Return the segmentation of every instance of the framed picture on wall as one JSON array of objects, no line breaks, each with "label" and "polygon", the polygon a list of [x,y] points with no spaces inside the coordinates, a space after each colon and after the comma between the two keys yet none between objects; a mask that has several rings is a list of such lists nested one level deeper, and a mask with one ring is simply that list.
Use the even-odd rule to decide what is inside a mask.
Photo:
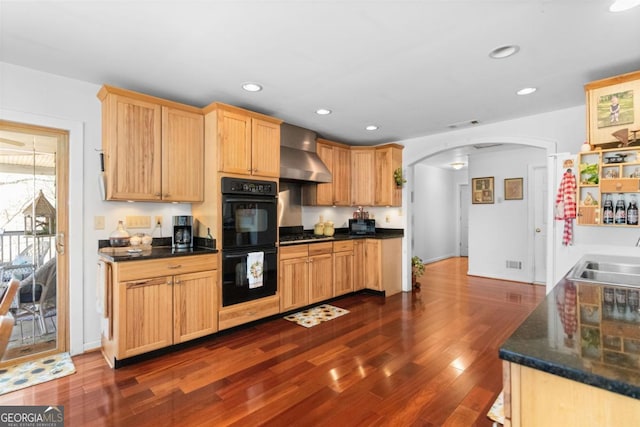
[{"label": "framed picture on wall", "polygon": [[504,180],[504,200],[523,200],[523,178],[508,178]]},{"label": "framed picture on wall", "polygon": [[481,178],[472,178],[472,204],[494,204],[494,177],[483,177]]},{"label": "framed picture on wall", "polygon": [[592,82],[585,85],[587,109],[588,142],[592,145],[608,148],[631,145],[635,146],[640,145],[640,140],[635,137],[640,124],[640,109],[638,97],[640,93],[640,70],[629,73]]}]

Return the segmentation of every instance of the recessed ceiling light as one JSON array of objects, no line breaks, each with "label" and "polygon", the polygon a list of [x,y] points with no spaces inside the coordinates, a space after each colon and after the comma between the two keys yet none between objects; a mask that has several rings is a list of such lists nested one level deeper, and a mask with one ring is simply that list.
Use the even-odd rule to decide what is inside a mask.
[{"label": "recessed ceiling light", "polygon": [[503,59],[511,56],[516,54],[519,50],[519,46],[515,45],[507,45],[503,46],[493,49],[489,54],[489,56],[494,59]]},{"label": "recessed ceiling light", "polygon": [[368,131],[374,131],[379,129],[380,128],[376,125],[368,125],[364,128]]},{"label": "recessed ceiling light", "polygon": [[526,87],[528,88],[524,88],[517,91],[517,95],[528,95],[533,93],[537,91],[537,88],[531,87]]},{"label": "recessed ceiling light", "polygon": [[620,12],[628,10],[639,5],[640,5],[640,0],[615,0],[609,8],[609,11],[614,12]]},{"label": "recessed ceiling light", "polygon": [[242,88],[247,91],[252,92],[257,92],[262,90],[262,86],[256,83],[249,82],[242,84]]},{"label": "recessed ceiling light", "polygon": [[316,114],[321,115],[327,115],[332,113],[332,111],[328,109],[322,108],[316,110]]}]

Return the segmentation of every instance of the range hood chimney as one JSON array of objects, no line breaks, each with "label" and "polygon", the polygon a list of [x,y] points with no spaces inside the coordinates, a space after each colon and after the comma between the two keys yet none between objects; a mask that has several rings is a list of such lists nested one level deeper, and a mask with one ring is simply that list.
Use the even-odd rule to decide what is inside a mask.
[{"label": "range hood chimney", "polygon": [[329,170],[316,153],[316,132],[286,123],[281,123],[281,130],[280,163],[280,178],[284,180],[303,181],[309,182],[324,183],[332,182],[331,172]]}]

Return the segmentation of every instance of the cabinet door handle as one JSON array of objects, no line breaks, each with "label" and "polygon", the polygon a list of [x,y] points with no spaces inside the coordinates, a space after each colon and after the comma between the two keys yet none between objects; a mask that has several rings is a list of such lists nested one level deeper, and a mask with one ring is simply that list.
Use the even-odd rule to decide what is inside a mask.
[{"label": "cabinet door handle", "polygon": [[176,265],[170,265],[166,267],[169,269],[178,269],[182,267],[181,263]]},{"label": "cabinet door handle", "polygon": [[246,313],[249,316],[253,316],[257,314],[257,312],[255,311],[250,311]]},{"label": "cabinet door handle", "polygon": [[129,288],[141,286],[146,284],[150,282],[152,280],[148,279],[147,280],[143,280],[130,282],[127,283],[127,287]]}]

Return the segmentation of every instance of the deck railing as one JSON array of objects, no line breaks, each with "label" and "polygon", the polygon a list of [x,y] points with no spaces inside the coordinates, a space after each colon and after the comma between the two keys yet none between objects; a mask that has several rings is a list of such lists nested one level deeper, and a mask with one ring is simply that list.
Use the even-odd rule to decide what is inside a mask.
[{"label": "deck railing", "polygon": [[29,263],[33,263],[34,249],[35,246],[36,265],[43,264],[54,256],[55,235],[48,234],[35,236],[27,234],[23,231],[5,231],[0,233],[0,257],[1,265],[11,263],[16,260],[18,256],[23,256],[27,258]]}]

